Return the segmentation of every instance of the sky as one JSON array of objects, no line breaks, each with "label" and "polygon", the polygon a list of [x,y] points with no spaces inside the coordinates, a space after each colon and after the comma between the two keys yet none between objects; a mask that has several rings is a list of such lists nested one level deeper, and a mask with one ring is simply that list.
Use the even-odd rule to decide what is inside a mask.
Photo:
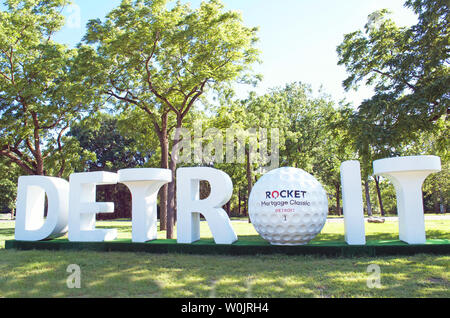
[{"label": "sky", "polygon": [[[249,27],[259,26],[258,36],[260,40],[257,46],[260,50],[262,63],[253,65],[255,72],[263,75],[263,79],[256,88],[245,86],[238,88],[238,97],[245,98],[251,89],[262,95],[270,88],[281,87],[293,82],[302,82],[310,85],[316,93],[321,87],[323,92],[330,95],[333,100],[337,101],[345,99],[356,107],[365,99],[370,97],[373,92],[371,88],[362,86],[356,91],[345,92],[341,84],[347,76],[344,66],[337,66],[338,59],[336,48],[343,40],[345,34],[362,29],[367,21],[367,16],[374,11],[385,8],[391,10],[393,19],[399,26],[409,26],[417,23],[417,18],[411,10],[403,7],[404,0],[242,0],[222,0],[226,9],[240,11],[245,25]],[[119,4],[121,0],[74,0],[73,5],[64,10],[67,25],[55,36],[54,40],[73,46],[79,42],[85,33],[85,25],[90,19],[101,18]],[[194,9],[200,5],[200,0],[182,0],[183,4],[189,2]]]}]

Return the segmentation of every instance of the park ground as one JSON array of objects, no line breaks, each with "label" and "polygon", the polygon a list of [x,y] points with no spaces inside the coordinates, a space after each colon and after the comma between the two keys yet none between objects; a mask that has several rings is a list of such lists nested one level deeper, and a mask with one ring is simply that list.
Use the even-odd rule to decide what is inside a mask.
[{"label": "park ground", "polygon": [[[339,257],[271,255],[245,256],[227,256],[168,254],[152,254],[128,252],[54,251],[20,251],[4,249],[4,241],[14,238],[14,221],[0,221],[0,297],[190,297],[265,297],[269,298],[282,297],[313,297],[317,298],[339,297],[431,297],[450,298],[450,256],[422,254],[407,256],[360,257]],[[396,219],[389,219],[383,224],[366,223],[367,240],[398,239],[398,224]],[[450,218],[426,219],[427,239],[450,239]],[[330,241],[344,240],[344,222],[328,220],[322,232],[313,240]],[[233,220],[232,224],[240,239],[251,240],[261,240],[251,224],[242,220]],[[97,221],[97,227],[117,228],[119,238],[131,238],[131,221]],[[69,288],[68,281],[73,273],[67,270],[72,263],[80,267],[80,288]],[[201,223],[202,238],[212,237],[205,221]],[[164,238],[165,232],[158,232],[158,238]]]}]

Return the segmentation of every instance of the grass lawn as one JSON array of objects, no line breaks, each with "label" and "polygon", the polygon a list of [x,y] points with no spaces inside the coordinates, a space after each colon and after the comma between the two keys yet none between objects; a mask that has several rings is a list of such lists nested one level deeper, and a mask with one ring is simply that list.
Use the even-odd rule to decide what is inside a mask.
[{"label": "grass lawn", "polygon": [[[14,222],[0,222],[0,297],[234,297],[238,298],[251,297],[450,297],[450,255],[428,255],[376,257],[332,258],[313,256],[262,255],[258,256],[224,256],[132,253],[105,253],[82,251],[17,251],[4,249],[4,240],[14,239]],[[382,224],[366,223],[367,240],[398,239],[398,222],[389,221]],[[450,220],[426,220],[427,238],[450,239]],[[343,240],[344,223],[326,223],[322,233],[314,240]],[[233,226],[240,239],[251,240],[261,240],[251,225],[245,222],[233,222]],[[110,227],[119,229],[119,238],[130,238],[131,222],[123,221],[96,222],[98,227]],[[69,275],[66,268],[71,264],[77,264],[81,270],[81,288],[68,289],[66,282]],[[380,267],[380,288],[369,288],[367,282],[372,280],[374,273],[366,271],[371,263]],[[202,222],[202,237],[212,237],[207,224]],[[159,238],[164,238],[165,233],[159,232]]]}]

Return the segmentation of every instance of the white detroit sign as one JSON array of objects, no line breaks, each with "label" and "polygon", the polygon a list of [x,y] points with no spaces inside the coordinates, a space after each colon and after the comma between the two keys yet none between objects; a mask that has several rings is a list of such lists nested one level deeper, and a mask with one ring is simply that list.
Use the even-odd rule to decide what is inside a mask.
[{"label": "white detroit sign", "polygon": [[[132,242],[145,242],[157,239],[157,225],[156,207],[158,191],[163,185],[172,181],[171,172],[167,169],[145,168],[119,170],[118,173],[104,172],[93,172],[75,173],[71,175],[68,182],[59,178],[43,176],[23,176],[19,178],[16,216],[15,239],[25,241],[38,241],[62,236],[68,233],[68,241],[83,242],[94,242],[114,240],[117,236],[117,229],[96,229],[95,222],[97,213],[114,213],[114,204],[110,202],[95,202],[96,185],[123,183],[129,188],[132,195]],[[233,185],[230,178],[225,172],[209,167],[193,167],[177,169],[177,242],[189,244],[200,239],[200,214],[204,215],[216,244],[231,244],[238,239],[228,216],[222,207],[231,198]],[[411,244],[422,244],[426,242],[421,187],[423,182],[428,175],[441,169],[440,158],[435,156],[411,156],[385,159],[374,161],[374,173],[382,176],[392,181],[396,189],[399,220],[399,239]],[[359,162],[355,161],[342,162],[341,175],[345,229],[345,241],[352,245],[365,245],[364,220]],[[204,199],[199,199],[199,185],[202,180],[208,181],[211,189],[209,196]],[[45,194],[48,202],[47,217],[44,216]],[[254,191],[261,191],[256,186],[250,197],[256,197]],[[270,194],[281,195],[282,188],[278,191]],[[284,240],[286,244],[295,243]]]}]

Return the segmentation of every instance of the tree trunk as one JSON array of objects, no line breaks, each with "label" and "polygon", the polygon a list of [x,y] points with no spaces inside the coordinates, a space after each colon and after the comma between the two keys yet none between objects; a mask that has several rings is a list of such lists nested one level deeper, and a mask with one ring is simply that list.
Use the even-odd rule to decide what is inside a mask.
[{"label": "tree trunk", "polygon": [[167,230],[166,235],[167,239],[173,239],[173,228],[176,222],[176,208],[175,204],[176,188],[176,171],[178,156],[179,145],[181,134],[180,128],[182,127],[182,117],[177,117],[177,123],[173,143],[169,164],[169,168],[172,173],[172,181],[168,185],[167,224]]},{"label": "tree trunk", "polygon": [[367,214],[369,217],[373,215],[372,210],[372,208],[370,198],[369,187],[369,183],[367,178],[365,178],[364,182],[365,194],[367,209]]},{"label": "tree trunk", "polygon": [[336,211],[338,216],[341,216],[340,209],[340,183],[336,183],[335,185],[336,191]]},{"label": "tree trunk", "polygon": [[248,199],[246,194],[244,194],[244,216],[248,216],[247,210],[248,206]]},{"label": "tree trunk", "polygon": [[44,175],[44,164],[40,145],[39,124],[38,118],[36,113],[35,112],[31,112],[32,118],[33,118],[34,130],[34,151],[29,147],[35,158],[36,162],[36,174],[39,175]]},{"label": "tree trunk", "polygon": [[[246,154],[246,166],[247,186],[247,195],[246,212],[247,216],[249,216],[248,209],[248,202],[249,198],[252,188],[253,181],[252,178],[252,174],[251,163],[250,152],[247,148],[245,152]],[[251,223],[250,218],[248,218],[248,222]]]},{"label": "tree trunk", "polygon": [[45,175],[44,170],[44,164],[41,152],[40,153],[40,148],[37,152],[36,150],[35,158],[36,164],[36,175]]},{"label": "tree trunk", "polygon": [[238,215],[241,216],[241,190],[239,187],[238,194]]},{"label": "tree trunk", "polygon": [[432,195],[434,208],[434,212],[436,213],[440,213],[440,194],[437,188],[433,189],[433,193]]},{"label": "tree trunk", "polygon": [[445,199],[443,195],[442,188],[439,188],[440,205],[440,213],[445,214],[446,212],[447,205],[445,201]]},{"label": "tree trunk", "polygon": [[[169,142],[167,132],[167,116],[162,115],[162,120],[161,131],[158,131],[158,135],[160,143],[161,151],[161,158],[160,167],[163,169],[169,169],[169,163],[168,156]],[[160,197],[160,230],[167,230],[167,212],[168,190],[168,186],[169,185],[165,184],[160,191],[159,195]]]},{"label": "tree trunk", "polygon": [[160,230],[163,231],[167,229],[167,204],[168,186],[166,183],[161,189],[159,193],[159,208],[160,226]]},{"label": "tree trunk", "polygon": [[378,176],[373,176],[373,178],[375,182],[377,194],[379,204],[380,208],[380,212],[381,216],[385,216],[385,213],[382,200],[380,187],[379,185],[380,177]]},{"label": "tree trunk", "polygon": [[169,165],[169,169],[171,170],[172,176],[172,181],[168,185],[167,208],[167,222],[166,237],[167,239],[171,239],[173,238],[175,221],[175,198],[176,184],[175,180],[176,174],[176,162],[173,161],[175,160],[170,160]]}]

